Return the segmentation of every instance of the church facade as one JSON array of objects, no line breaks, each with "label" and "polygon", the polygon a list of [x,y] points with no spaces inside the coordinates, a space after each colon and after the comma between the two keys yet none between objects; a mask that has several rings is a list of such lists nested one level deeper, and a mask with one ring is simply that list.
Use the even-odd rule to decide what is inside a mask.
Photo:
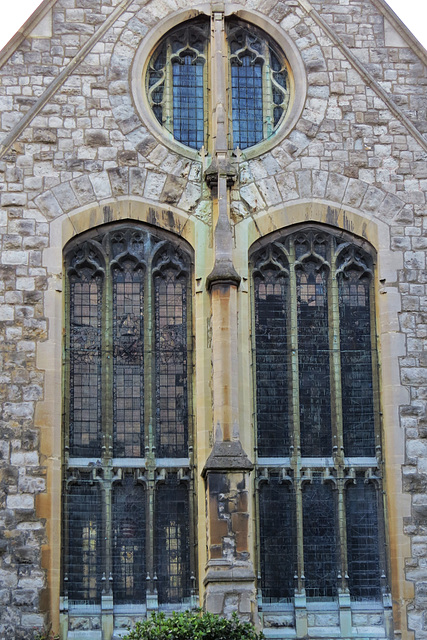
[{"label": "church facade", "polygon": [[158,611],[170,612],[197,608],[254,622],[269,639],[310,638],[421,640],[427,637],[427,233],[427,53],[383,0],[261,0],[210,2],[171,0],[45,0],[0,54],[0,312],[1,362],[0,499],[0,638],[27,640],[45,632],[65,640],[118,640],[132,623]]}]

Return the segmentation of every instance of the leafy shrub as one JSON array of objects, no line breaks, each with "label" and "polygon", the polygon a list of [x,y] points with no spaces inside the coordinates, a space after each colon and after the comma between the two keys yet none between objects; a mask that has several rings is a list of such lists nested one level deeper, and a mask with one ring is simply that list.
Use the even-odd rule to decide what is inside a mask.
[{"label": "leafy shrub", "polygon": [[197,611],[187,611],[179,613],[174,612],[171,617],[166,617],[164,613],[152,614],[150,618],[143,622],[137,622],[134,629],[130,630],[123,640],[262,640],[264,637],[262,633],[258,633],[251,623],[240,621],[234,612],[231,619],[227,619],[214,614]]}]

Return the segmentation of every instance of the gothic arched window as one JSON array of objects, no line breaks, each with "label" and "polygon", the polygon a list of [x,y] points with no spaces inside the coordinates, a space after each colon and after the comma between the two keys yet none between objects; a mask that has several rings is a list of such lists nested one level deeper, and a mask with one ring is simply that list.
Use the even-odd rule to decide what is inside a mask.
[{"label": "gothic arched window", "polygon": [[66,303],[64,438],[64,528],[63,591],[71,606],[100,603],[101,593],[112,596],[115,605],[145,605],[148,598],[151,608],[170,603],[186,606],[195,586],[194,559],[191,555],[193,510],[190,452],[192,448],[189,371],[191,367],[191,315],[189,311],[191,260],[189,249],[169,235],[135,224],[128,223],[105,227],[72,239],[65,249]]},{"label": "gothic arched window", "polygon": [[[228,52],[227,62],[222,71],[228,79],[228,100],[231,117],[230,146],[234,148],[246,149],[271,136],[285,119],[290,99],[290,70],[288,61],[278,45],[262,30],[235,17],[231,17],[226,20],[226,37]],[[171,136],[183,144],[194,149],[208,146],[208,137],[213,134],[209,131],[209,112],[208,77],[212,75],[210,51],[210,23],[208,18],[199,17],[173,29],[164,37],[151,56],[146,75],[146,88],[149,103],[156,119]]]},{"label": "gothic arched window", "polygon": [[345,592],[353,600],[380,600],[386,589],[386,555],[384,551],[384,538],[377,360],[373,286],[374,254],[371,247],[344,233],[336,234],[314,226],[286,234],[282,232],[257,244],[251,256],[255,314],[255,349],[259,531],[260,537],[259,580],[264,603],[284,602],[299,594],[310,600],[333,600]]}]

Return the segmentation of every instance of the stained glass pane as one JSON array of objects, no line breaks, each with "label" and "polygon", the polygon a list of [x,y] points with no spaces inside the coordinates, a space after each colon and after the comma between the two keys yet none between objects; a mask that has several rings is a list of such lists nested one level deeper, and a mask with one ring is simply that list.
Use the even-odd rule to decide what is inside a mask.
[{"label": "stained glass pane", "polygon": [[113,270],[113,325],[114,387],[113,391],[114,405],[113,423],[114,427],[114,457],[144,457],[144,376],[143,366],[144,362],[143,353],[143,273],[141,269],[135,269],[131,263]]},{"label": "stained glass pane", "polygon": [[69,426],[70,436],[70,454],[76,456],[100,456],[101,401],[101,279],[83,272],[80,278],[73,276],[70,285],[70,422]]},{"label": "stained glass pane", "polygon": [[350,594],[357,599],[379,599],[381,595],[380,573],[378,515],[377,504],[377,495],[375,486],[370,483],[365,483],[363,477],[358,477],[356,484],[347,485],[346,504],[348,569]]},{"label": "stained glass pane", "polygon": [[335,503],[331,483],[322,484],[320,478],[314,477],[312,484],[303,484],[303,530],[304,564],[306,594],[308,598],[326,598],[334,597],[337,592],[337,549],[336,526],[337,525]]},{"label": "stained glass pane", "polygon": [[374,410],[373,397],[373,385],[371,344],[370,280],[366,277],[360,277],[360,273],[356,271],[350,271],[339,278],[340,325],[341,367],[343,409],[344,448],[346,456],[375,456]]},{"label": "stained glass pane", "polygon": [[156,453],[158,457],[184,457],[188,455],[188,409],[187,366],[187,279],[183,276],[178,276],[176,271],[172,269],[165,269],[161,276],[155,278],[155,295],[156,343],[156,400],[157,404],[156,421]]},{"label": "stained glass pane", "polygon": [[302,455],[311,457],[331,455],[332,450],[331,431],[331,419],[329,345],[328,304],[326,287],[327,283],[326,271],[318,269],[318,265],[313,262],[306,262],[303,269],[297,269],[298,341],[299,365],[299,387],[301,450]]},{"label": "stained glass pane", "polygon": [[156,566],[159,603],[177,603],[190,596],[190,565],[189,560],[190,556],[189,541],[189,497],[188,488],[178,482],[177,474],[170,474],[165,482],[157,485],[156,490],[155,517],[156,559]]},{"label": "stained glass pane", "polygon": [[143,602],[145,598],[146,579],[145,560],[145,491],[143,486],[135,483],[133,477],[127,475],[121,483],[115,485],[113,489],[113,579],[114,602],[118,604],[128,602]]},{"label": "stained glass pane", "polygon": [[289,415],[288,398],[290,383],[288,376],[288,356],[287,333],[288,314],[287,305],[287,280],[281,275],[271,270],[264,273],[264,279],[257,278],[255,282],[255,324],[257,391],[257,418],[258,440],[258,455],[264,457],[289,456]]},{"label": "stained glass pane", "polygon": [[285,483],[281,483],[278,476],[271,476],[268,483],[261,483],[259,494],[260,532],[261,572],[261,587],[264,602],[276,602],[291,598],[294,594],[294,576],[296,569],[295,559],[296,543],[295,510],[295,496],[292,485]]},{"label": "stained glass pane", "polygon": [[103,555],[102,517],[100,491],[98,486],[87,481],[71,486],[67,497],[68,505],[68,592],[70,601],[93,603],[100,602],[102,581],[102,567],[101,563]]}]

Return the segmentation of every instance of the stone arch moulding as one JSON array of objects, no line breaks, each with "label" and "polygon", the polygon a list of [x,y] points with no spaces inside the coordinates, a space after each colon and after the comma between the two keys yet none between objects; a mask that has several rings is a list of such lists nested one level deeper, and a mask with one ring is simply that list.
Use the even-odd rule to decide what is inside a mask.
[{"label": "stone arch moulding", "polygon": [[128,199],[120,201],[114,200],[100,205],[96,203],[59,216],[50,223],[51,247],[44,250],[43,263],[48,269],[49,277],[49,287],[45,293],[44,306],[45,316],[49,318],[49,331],[47,341],[38,344],[36,357],[37,367],[45,374],[45,395],[36,405],[35,423],[40,429],[40,446],[47,472],[47,491],[37,496],[37,512],[40,518],[46,518],[47,540],[43,555],[43,567],[47,572],[47,595],[54,628],[58,628],[60,606],[61,526],[61,465],[62,377],[57,373],[62,370],[63,314],[64,309],[62,272],[63,266],[62,249],[70,239],[79,234],[102,225],[115,222],[140,222],[145,225],[167,231],[186,241],[194,251],[195,243],[195,227],[194,222],[177,211],[155,206],[151,203]]},{"label": "stone arch moulding", "polygon": [[[293,130],[301,117],[305,106],[308,86],[305,65],[298,49],[291,37],[272,20],[267,16],[258,12],[243,9],[237,4],[226,4],[224,16],[235,15],[248,23],[252,23],[266,32],[281,48],[287,57],[292,72],[291,77],[291,105],[287,117],[276,133],[245,151],[245,157],[250,158],[259,156],[283,141]],[[167,136],[156,120],[149,106],[145,90],[145,76],[152,52],[156,45],[163,36],[174,27],[199,15],[205,15],[209,16],[212,12],[212,4],[201,4],[185,11],[177,11],[171,14],[152,29],[143,39],[136,52],[131,69],[131,87],[134,106],[142,122],[159,143],[164,144],[177,153],[193,159],[198,157],[198,151],[194,150]]]},{"label": "stone arch moulding", "polygon": [[[399,313],[401,309],[401,301],[397,286],[398,271],[403,268],[403,255],[390,250],[390,225],[361,211],[332,202],[308,200],[274,208],[253,218],[247,218],[235,226],[235,244],[251,247],[259,240],[269,235],[289,230],[293,227],[313,224],[324,225],[334,231],[341,230],[349,233],[370,244],[376,250],[377,260],[375,278],[375,299],[380,367],[380,393],[382,414],[383,454],[385,462],[386,514],[388,524],[389,560],[391,572],[390,580],[394,605],[394,620],[399,622],[405,615],[404,610],[400,610],[401,603],[413,594],[413,584],[406,581],[404,560],[411,553],[410,540],[404,533],[399,523],[410,515],[411,496],[402,492],[401,468],[405,461],[405,442],[399,419],[399,406],[409,403],[409,392],[401,383],[399,371],[399,358],[407,353],[405,342],[399,331]],[[235,264],[241,274],[249,265]],[[249,271],[244,274],[249,278]]]}]

